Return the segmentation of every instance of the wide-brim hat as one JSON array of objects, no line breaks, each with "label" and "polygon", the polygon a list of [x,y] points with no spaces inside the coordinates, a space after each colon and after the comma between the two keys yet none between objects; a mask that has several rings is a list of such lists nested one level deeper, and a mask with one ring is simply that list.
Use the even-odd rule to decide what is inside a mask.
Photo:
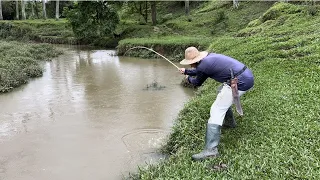
[{"label": "wide-brim hat", "polygon": [[180,60],[180,64],[185,65],[190,65],[198,62],[204,58],[208,55],[208,52],[206,51],[198,51],[198,49],[194,47],[188,47],[185,51],[185,60],[184,58],[181,62]]}]

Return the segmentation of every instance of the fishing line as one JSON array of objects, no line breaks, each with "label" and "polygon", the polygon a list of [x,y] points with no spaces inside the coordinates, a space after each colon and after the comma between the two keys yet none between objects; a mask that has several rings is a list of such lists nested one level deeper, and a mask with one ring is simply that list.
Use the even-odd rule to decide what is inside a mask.
[{"label": "fishing line", "polygon": [[142,48],[142,49],[146,49],[155,53],[160,56],[166,60],[174,66],[179,70],[180,68],[164,56],[157,52],[152,49],[142,46],[135,46],[137,47],[133,47],[127,50],[124,54],[124,55],[129,51],[133,49]]}]

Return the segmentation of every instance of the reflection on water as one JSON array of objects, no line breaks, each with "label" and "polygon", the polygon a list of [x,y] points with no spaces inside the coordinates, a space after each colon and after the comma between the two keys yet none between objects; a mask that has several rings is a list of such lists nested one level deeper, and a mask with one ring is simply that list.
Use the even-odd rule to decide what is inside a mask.
[{"label": "reflection on water", "polygon": [[[163,59],[149,60],[115,56],[115,52],[111,50],[89,50],[69,49],[66,53],[52,61],[44,64],[46,70],[43,77],[31,80],[28,84],[10,93],[0,95],[0,179],[16,180],[43,179],[113,179],[121,174],[136,170],[136,166],[157,156],[155,152],[163,142],[171,127],[175,117],[193,92],[180,86],[181,77],[175,68]],[[149,91],[143,90],[147,85],[156,82],[165,88],[155,91]]]}]

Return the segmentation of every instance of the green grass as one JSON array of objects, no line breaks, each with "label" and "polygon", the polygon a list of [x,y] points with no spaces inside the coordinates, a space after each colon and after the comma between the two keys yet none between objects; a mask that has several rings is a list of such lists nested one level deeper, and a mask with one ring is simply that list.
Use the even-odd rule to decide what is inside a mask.
[{"label": "green grass", "polygon": [[[189,36],[214,37],[228,33],[233,33],[245,27],[253,19],[259,18],[274,2],[242,2],[238,9],[233,9],[231,1],[211,1],[203,3],[198,7],[191,8],[191,12],[189,17],[185,16],[183,7],[175,7],[175,13],[170,13],[172,15],[164,21],[162,19],[167,15],[162,13],[158,17],[159,22],[155,28],[150,25],[151,21],[148,23],[143,25],[139,25],[138,22],[130,19],[123,19],[117,29],[119,33],[123,32],[123,35],[127,38],[139,38],[152,37],[156,38],[160,36]],[[191,21],[187,20],[191,18]]]},{"label": "green grass", "polygon": [[[205,126],[209,117],[210,107],[216,95],[215,89],[218,84],[211,80],[207,81],[199,90],[196,97],[186,104],[176,121],[166,146],[162,147],[164,152],[171,155],[169,159],[158,164],[143,168],[131,179],[318,179],[320,175],[320,115],[319,111],[320,87],[318,83],[320,71],[320,39],[319,35],[320,19],[319,7],[315,6],[317,14],[310,13],[310,7],[278,3],[261,17],[253,22],[234,36],[226,36],[215,39],[208,50],[229,55],[245,63],[253,70],[255,77],[255,87],[242,98],[242,103],[244,110],[244,117],[236,117],[238,126],[236,129],[223,129],[219,147],[220,157],[202,162],[195,162],[191,161],[191,155],[198,152],[203,148],[204,142]],[[221,171],[214,171],[208,167],[222,162],[228,164],[228,169]],[[268,16],[271,11],[277,16]]]},{"label": "green grass", "polygon": [[159,58],[159,56],[152,52],[144,49],[135,49],[130,51],[126,51],[130,48],[137,46],[142,46],[149,47],[153,49],[163,55],[169,58],[173,61],[178,61],[182,59],[184,55],[184,50],[189,46],[195,46],[200,49],[204,49],[208,47],[212,39],[206,38],[208,39],[199,38],[195,36],[194,37],[180,36],[163,36],[160,38],[150,38],[152,39],[144,38],[133,38],[125,39],[119,42],[117,49],[118,54],[121,55],[125,54],[127,56],[133,56],[146,57],[144,58],[150,57]]},{"label": "green grass", "polygon": [[21,20],[7,21],[0,21],[0,38],[11,40],[27,41],[31,40],[33,41],[50,43],[61,44],[76,44],[77,42],[75,38],[71,28],[65,19],[61,19],[57,21],[53,19],[49,19],[47,20],[27,20],[19,21]]},{"label": "green grass", "polygon": [[89,42],[83,42],[77,39],[76,38],[72,30],[72,28],[66,19],[61,19],[57,21],[53,19],[42,20],[38,19],[36,20],[26,20],[20,21],[22,20],[6,21],[0,21],[0,39],[13,40],[21,41],[25,42],[32,41],[45,43],[58,44],[81,44],[90,45],[109,48],[110,47],[114,48],[117,44],[118,40],[112,37],[103,37],[99,39],[93,39]]},{"label": "green grass", "polygon": [[43,72],[43,66],[39,63],[42,61],[46,61],[51,60],[51,58],[55,57],[62,53],[60,50],[58,50],[47,44],[30,44],[15,42],[13,41],[9,42],[0,40],[0,93],[7,92],[23,84],[27,83],[30,78],[42,76]]},{"label": "green grass", "polygon": [[[241,2],[241,5],[239,9],[234,9],[232,6],[232,2],[226,1],[213,1],[202,4],[199,8],[192,9],[190,17],[187,17],[181,12],[180,16],[173,18],[176,14],[162,23],[154,27],[150,25],[138,25],[133,21],[124,21],[119,25],[118,30],[126,39],[120,41],[117,49],[120,55],[130,48],[130,47],[143,45],[146,46],[151,47],[163,53],[174,60],[181,60],[184,55],[184,50],[191,45],[195,46],[201,49],[205,49],[209,46],[210,42],[214,41],[217,37],[228,34],[233,34],[244,27],[253,19],[255,19],[262,15],[273,3],[267,2]],[[137,51],[126,54],[130,56],[149,57],[157,57],[153,54],[145,51]],[[191,17],[191,21],[187,20]]]},{"label": "green grass", "polygon": [[168,27],[170,27],[176,31],[176,33],[187,35],[202,35],[203,37],[218,36],[223,35],[227,33],[231,33],[236,32],[240,29],[244,28],[251,20],[257,18],[271,6],[274,2],[242,2],[238,9],[234,9],[232,6],[232,1],[213,1],[207,3],[209,4],[200,9],[196,9],[192,12],[190,18],[193,20],[189,23],[186,16],[182,16],[179,18],[170,20],[164,23]]}]

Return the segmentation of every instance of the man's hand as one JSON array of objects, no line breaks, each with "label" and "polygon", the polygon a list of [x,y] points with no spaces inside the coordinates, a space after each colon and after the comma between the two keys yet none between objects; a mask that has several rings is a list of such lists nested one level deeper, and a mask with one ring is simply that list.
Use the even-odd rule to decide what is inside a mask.
[{"label": "man's hand", "polygon": [[186,73],[185,72],[185,68],[179,68],[179,72],[182,74]]}]

